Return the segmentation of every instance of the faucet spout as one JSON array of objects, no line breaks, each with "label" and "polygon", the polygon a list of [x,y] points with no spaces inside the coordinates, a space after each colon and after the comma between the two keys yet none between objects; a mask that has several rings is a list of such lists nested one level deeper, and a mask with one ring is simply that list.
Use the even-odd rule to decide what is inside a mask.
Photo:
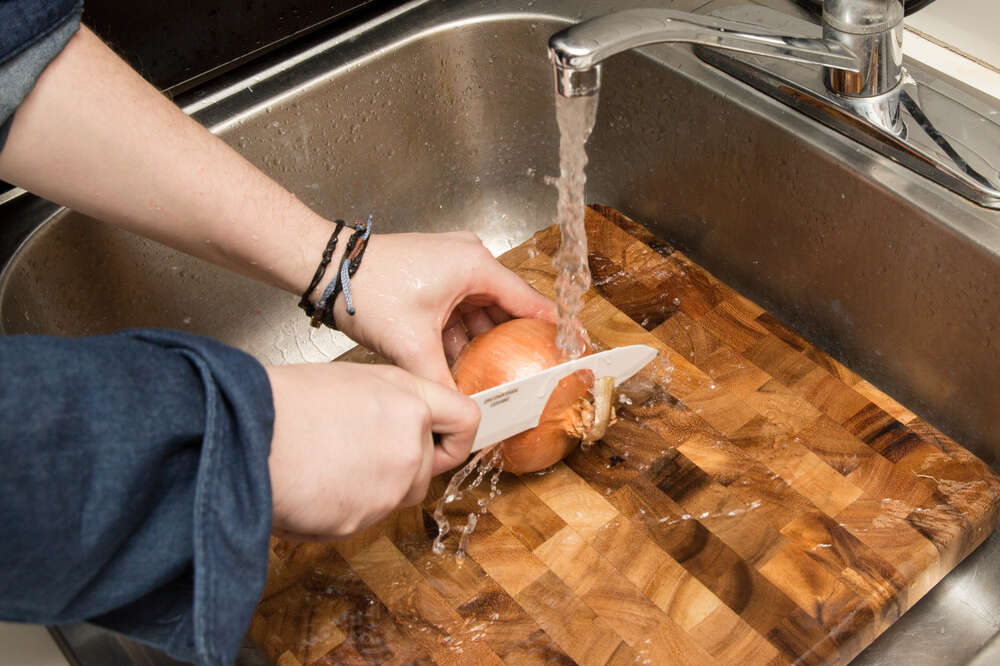
[{"label": "faucet spout", "polygon": [[860,71],[858,60],[852,51],[839,42],[832,40],[769,34],[752,25],[734,21],[664,9],[639,9],[616,12],[580,23],[554,34],[549,41],[549,54],[555,70],[557,93],[566,97],[594,95],[600,88],[600,63],[608,57],[630,49],[661,42],[683,42],[813,64],[854,72]]}]

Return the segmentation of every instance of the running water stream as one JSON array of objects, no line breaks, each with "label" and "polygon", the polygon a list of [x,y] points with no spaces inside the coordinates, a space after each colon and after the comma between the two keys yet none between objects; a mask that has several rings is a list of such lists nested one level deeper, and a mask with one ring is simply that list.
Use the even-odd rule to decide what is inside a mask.
[{"label": "running water stream", "polygon": [[578,317],[582,307],[582,297],[591,285],[591,275],[588,264],[587,239],[584,224],[584,190],[586,181],[585,168],[587,161],[585,145],[595,123],[599,95],[569,98],[556,95],[556,113],[560,134],[560,175],[556,183],[558,198],[556,221],[560,227],[561,243],[553,262],[558,271],[555,284],[558,313],[557,345],[569,359],[579,358],[586,349],[586,335]]},{"label": "running water stream", "polygon": [[[568,360],[579,358],[586,349],[587,337],[579,318],[583,295],[591,285],[584,217],[585,168],[587,161],[585,145],[595,123],[598,99],[596,95],[571,98],[556,95],[556,117],[560,132],[560,176],[553,181],[558,191],[556,220],[561,231],[561,245],[553,261],[558,273],[555,284],[558,313],[557,344]],[[480,485],[488,473],[493,472],[489,497],[479,500],[479,513],[484,513],[490,500],[500,493],[498,485],[502,469],[502,456],[498,445],[479,453],[452,477],[433,514],[439,530],[432,547],[434,553],[440,555],[445,551],[444,540],[452,529],[445,513],[446,505],[461,498],[464,492]],[[468,516],[457,547],[456,558],[464,559],[466,545],[478,521],[478,513],[472,512]],[[476,476],[465,489],[462,485],[474,472]]]}]

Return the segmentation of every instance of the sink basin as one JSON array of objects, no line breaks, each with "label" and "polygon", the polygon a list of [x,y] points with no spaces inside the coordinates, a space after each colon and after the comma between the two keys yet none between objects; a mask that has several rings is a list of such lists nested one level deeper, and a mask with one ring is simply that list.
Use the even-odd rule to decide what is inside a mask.
[{"label": "sink basin", "polygon": [[[596,129],[589,145],[587,200],[611,205],[643,223],[994,466],[1000,458],[1000,336],[1000,213],[976,206],[748,88],[697,59],[688,48],[659,46],[607,61]],[[558,172],[558,135],[545,40],[570,20],[651,2],[486,1],[446,3],[415,2],[346,34],[318,36],[178,100],[187,111],[319,212],[329,217],[359,218],[374,212],[380,232],[472,229],[498,254],[552,223],[556,197],[546,178]],[[0,328],[6,333],[97,334],[134,326],[168,327],[208,335],[243,349],[267,364],[330,360],[353,345],[340,333],[309,328],[291,294],[261,285],[69,210],[28,198],[0,208]],[[857,659],[858,664],[966,664],[1000,627],[1000,539],[995,535]],[[691,10],[703,2],[658,3]]]}]

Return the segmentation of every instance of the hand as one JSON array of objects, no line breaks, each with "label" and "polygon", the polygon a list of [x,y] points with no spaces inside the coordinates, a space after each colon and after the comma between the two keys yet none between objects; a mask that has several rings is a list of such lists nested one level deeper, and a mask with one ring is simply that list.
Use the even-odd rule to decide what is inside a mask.
[{"label": "hand", "polygon": [[478,335],[513,317],[532,317],[555,321],[555,304],[498,262],[471,231],[446,233],[373,235],[359,270],[351,282],[356,315],[347,315],[342,294],[335,303],[335,318],[339,328],[352,338],[395,362],[399,366],[423,377],[454,387],[449,365],[472,336]]},{"label": "hand", "polygon": [[[418,504],[426,494],[431,476],[459,464],[468,456],[479,421],[479,410],[474,401],[458,392],[391,366],[333,363],[268,367],[275,409],[275,424],[269,461],[276,532],[301,538],[328,538],[349,535],[377,521],[397,507]],[[432,432],[441,435],[441,446],[434,446]]]}]

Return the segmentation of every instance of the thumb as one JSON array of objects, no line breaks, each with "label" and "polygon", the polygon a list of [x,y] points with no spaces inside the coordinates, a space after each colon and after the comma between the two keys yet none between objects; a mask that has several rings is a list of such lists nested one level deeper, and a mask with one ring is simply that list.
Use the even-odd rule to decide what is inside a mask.
[{"label": "thumb", "polygon": [[416,389],[431,410],[431,428],[440,438],[434,452],[434,474],[453,468],[464,461],[469,455],[480,420],[480,411],[476,402],[458,391],[435,382],[415,376]]},{"label": "thumb", "polygon": [[395,359],[400,367],[419,377],[430,380],[453,390],[457,388],[445,355],[441,334],[439,333],[413,346],[416,351],[400,358]]}]

